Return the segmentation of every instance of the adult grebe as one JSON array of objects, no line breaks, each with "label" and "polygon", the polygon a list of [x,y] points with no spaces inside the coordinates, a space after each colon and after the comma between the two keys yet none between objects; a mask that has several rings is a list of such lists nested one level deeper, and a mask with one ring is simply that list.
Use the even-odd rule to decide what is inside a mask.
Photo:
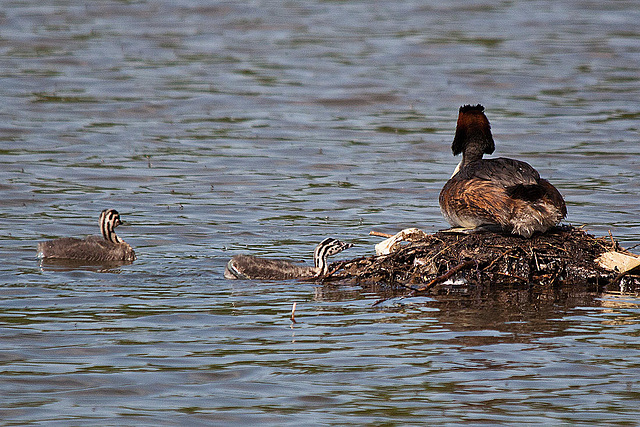
[{"label": "adult grebe", "polygon": [[101,212],[99,220],[102,237],[96,236],[89,236],[84,239],[72,238],[62,238],[38,243],[38,257],[45,259],[62,259],[81,260],[97,262],[106,261],[132,261],[136,259],[135,253],[131,246],[118,237],[114,230],[116,226],[122,224],[119,214],[115,209],[106,209]]},{"label": "adult grebe", "polygon": [[489,122],[484,113],[484,107],[479,104],[475,106],[467,105],[460,107],[452,150],[454,155],[462,154],[462,159],[451,177],[440,192],[439,201],[442,213],[448,222],[454,227],[462,227],[466,229],[483,228],[498,228],[506,232],[523,236],[528,238],[535,232],[544,232],[559,223],[567,214],[566,206],[562,196],[555,187],[546,180],[541,178],[536,170],[527,163],[507,158],[482,159],[484,153],[491,154],[495,148]]},{"label": "adult grebe", "polygon": [[315,247],[314,254],[314,267],[298,265],[285,260],[260,258],[252,255],[239,255],[233,256],[227,264],[224,274],[224,277],[228,279],[248,279],[281,280],[300,278],[318,277],[328,274],[328,268],[327,257],[338,253],[353,246],[353,243],[347,243],[331,238],[326,238]]}]

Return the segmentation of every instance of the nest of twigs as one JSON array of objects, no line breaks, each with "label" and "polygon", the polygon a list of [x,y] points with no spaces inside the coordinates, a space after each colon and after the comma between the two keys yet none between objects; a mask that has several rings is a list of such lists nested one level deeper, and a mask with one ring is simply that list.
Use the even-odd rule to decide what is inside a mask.
[{"label": "nest of twigs", "polygon": [[598,265],[596,259],[605,252],[621,249],[611,237],[595,237],[578,228],[563,226],[530,238],[496,233],[459,234],[439,232],[405,244],[390,254],[343,261],[333,265],[333,274],[324,280],[338,280],[361,284],[373,284],[406,289],[416,292],[440,293],[449,292],[456,286],[508,287],[521,286],[539,286],[549,288],[574,285],[587,286],[594,291],[603,291],[607,285],[617,286],[622,278],[614,271],[607,270]]}]

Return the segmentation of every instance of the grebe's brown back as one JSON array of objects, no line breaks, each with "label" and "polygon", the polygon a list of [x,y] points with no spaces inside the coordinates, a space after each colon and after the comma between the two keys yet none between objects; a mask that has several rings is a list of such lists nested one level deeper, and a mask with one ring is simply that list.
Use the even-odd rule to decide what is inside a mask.
[{"label": "grebe's brown back", "polygon": [[299,265],[293,263],[285,260],[261,258],[253,255],[237,255],[231,258],[227,265],[223,276],[228,279],[248,279],[281,280],[299,278],[318,277],[328,274],[328,268],[327,257],[338,253],[353,246],[353,243],[347,243],[331,238],[326,238],[315,247],[314,254],[314,267]]},{"label": "grebe's brown back", "polygon": [[460,108],[452,150],[454,155],[462,154],[462,159],[451,177],[441,191],[439,199],[441,210],[444,216],[453,227],[462,227],[467,229],[482,228],[498,228],[503,231],[528,237],[537,232],[544,232],[559,223],[567,214],[566,206],[562,196],[555,187],[546,180],[541,178],[538,172],[526,162],[506,158],[482,159],[483,155],[493,153],[495,147],[488,120],[484,113],[484,107],[479,104],[475,106],[467,105]]},{"label": "grebe's brown back", "polygon": [[81,260],[98,262],[115,261],[132,261],[136,259],[135,253],[131,246],[122,240],[115,232],[115,228],[122,223],[118,212],[113,209],[104,209],[100,215],[99,222],[102,236],[89,236],[84,239],[73,238],[67,237],[38,243],[38,257],[44,259],[58,259]]}]

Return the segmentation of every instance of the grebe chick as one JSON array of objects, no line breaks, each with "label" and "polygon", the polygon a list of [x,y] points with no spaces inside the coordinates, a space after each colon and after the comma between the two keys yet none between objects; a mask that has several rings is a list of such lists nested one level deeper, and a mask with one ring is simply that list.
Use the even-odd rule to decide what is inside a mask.
[{"label": "grebe chick", "polygon": [[535,232],[544,232],[559,223],[567,214],[566,206],[562,196],[555,187],[546,180],[541,178],[538,172],[527,163],[507,158],[483,159],[483,154],[492,154],[495,148],[489,122],[484,113],[484,107],[479,104],[475,106],[467,105],[460,107],[452,149],[454,155],[462,154],[462,159],[451,177],[440,192],[439,203],[444,217],[454,227],[462,227],[466,229],[499,229],[506,232],[523,236],[528,238]]},{"label": "grebe chick", "polygon": [[250,255],[235,255],[228,262],[223,276],[228,279],[248,279],[281,280],[300,278],[320,277],[328,274],[328,268],[327,257],[338,253],[353,246],[353,243],[346,243],[333,238],[326,238],[316,246],[313,257],[315,266],[313,267],[298,265],[288,261],[279,259],[268,259]]},{"label": "grebe chick", "polygon": [[122,224],[119,214],[115,209],[105,209],[100,213],[99,223],[102,237],[96,236],[89,236],[84,239],[72,238],[62,238],[38,243],[38,257],[44,259],[60,259],[81,260],[97,262],[110,261],[132,261],[136,259],[135,253],[131,246],[122,240],[115,232],[115,227]]}]

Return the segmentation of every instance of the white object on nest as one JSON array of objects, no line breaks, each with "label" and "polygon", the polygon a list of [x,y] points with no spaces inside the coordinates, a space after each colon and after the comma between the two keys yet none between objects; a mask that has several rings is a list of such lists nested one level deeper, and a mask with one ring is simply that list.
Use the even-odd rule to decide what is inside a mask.
[{"label": "white object on nest", "polygon": [[426,236],[426,233],[421,230],[417,228],[408,228],[403,230],[375,245],[375,250],[377,255],[387,255],[391,253],[396,251],[399,247],[402,241],[412,241],[417,240]]},{"label": "white object on nest", "polygon": [[615,251],[610,251],[602,254],[596,261],[600,266],[608,270],[624,273],[637,269],[640,265],[640,257]]}]

